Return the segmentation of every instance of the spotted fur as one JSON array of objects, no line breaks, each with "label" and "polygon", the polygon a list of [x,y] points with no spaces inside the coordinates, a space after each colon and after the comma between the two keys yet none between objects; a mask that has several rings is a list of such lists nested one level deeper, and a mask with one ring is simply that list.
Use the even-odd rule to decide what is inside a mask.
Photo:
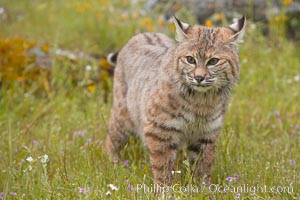
[{"label": "spotted fur", "polygon": [[105,148],[109,155],[116,156],[127,141],[129,134],[134,133],[140,136],[148,149],[155,183],[171,184],[172,176],[171,172],[174,168],[177,153],[179,149],[186,148],[191,165],[195,165],[194,176],[209,183],[215,154],[215,144],[221,129],[229,101],[232,88],[237,82],[239,78],[239,64],[237,44],[240,40],[245,26],[245,17],[229,27],[213,28],[198,26],[191,26],[174,18],[177,36],[177,42],[160,33],[142,33],[135,36],[128,42],[118,54],[115,71],[114,82],[114,95],[109,124],[109,132],[106,139]]}]

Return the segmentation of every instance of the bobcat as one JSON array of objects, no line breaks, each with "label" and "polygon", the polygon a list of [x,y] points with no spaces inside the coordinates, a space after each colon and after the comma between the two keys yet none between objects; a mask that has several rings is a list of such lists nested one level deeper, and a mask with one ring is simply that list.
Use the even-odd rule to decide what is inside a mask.
[{"label": "bobcat", "polygon": [[186,149],[190,164],[195,167],[193,174],[199,179],[209,184],[215,155],[215,144],[221,129],[230,98],[232,88],[237,82],[239,78],[239,64],[237,44],[242,41],[246,22],[245,16],[228,27],[211,28],[197,25],[192,26],[179,20],[174,15],[174,21],[176,28],[176,42],[165,35],[160,33],[142,33],[135,36],[125,45],[118,55],[113,55],[116,61],[113,92],[114,98],[109,123],[109,129],[105,143],[105,150],[111,156],[118,156],[119,151],[126,142],[130,134],[135,133],[140,136],[148,149],[150,157],[150,161],[154,178],[154,184],[171,184],[176,157],[179,149]]}]

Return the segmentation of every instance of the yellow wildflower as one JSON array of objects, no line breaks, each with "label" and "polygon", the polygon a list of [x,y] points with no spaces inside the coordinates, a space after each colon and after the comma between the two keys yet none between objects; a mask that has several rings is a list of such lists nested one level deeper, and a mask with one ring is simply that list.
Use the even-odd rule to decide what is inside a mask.
[{"label": "yellow wildflower", "polygon": [[164,20],[160,19],[159,18],[157,22],[158,26],[160,26],[160,27],[164,26]]},{"label": "yellow wildflower", "polygon": [[282,19],[278,16],[277,15],[274,19],[276,23],[279,23],[281,20]]},{"label": "yellow wildflower", "polygon": [[95,88],[96,88],[94,84],[92,84],[88,86],[87,89],[89,92],[93,94],[95,92]]},{"label": "yellow wildflower", "polygon": [[148,25],[146,24],[150,23],[152,22],[147,18],[143,17],[145,18],[142,18],[141,23],[143,25]]},{"label": "yellow wildflower", "polygon": [[122,13],[124,14],[121,14],[120,18],[123,20],[128,20],[129,17],[127,13]]},{"label": "yellow wildflower", "polygon": [[42,51],[46,53],[49,53],[49,47],[45,45],[42,45],[41,48]]},{"label": "yellow wildflower", "polygon": [[25,77],[23,76],[18,76],[17,79],[18,82],[21,82],[25,80]]},{"label": "yellow wildflower", "polygon": [[139,13],[136,13],[132,14],[132,19],[137,20],[139,17]]},{"label": "yellow wildflower", "polygon": [[283,3],[286,7],[287,6],[290,5],[293,1],[294,0],[284,0]]},{"label": "yellow wildflower", "polygon": [[109,69],[110,67],[110,65],[108,61],[106,60],[108,59],[102,58],[101,58],[99,62],[99,67],[102,69]]},{"label": "yellow wildflower", "polygon": [[216,16],[216,20],[221,21],[223,17],[224,16],[220,13],[217,13]]},{"label": "yellow wildflower", "polygon": [[212,27],[213,25],[212,21],[211,20],[207,20],[206,19],[205,24],[207,27]]},{"label": "yellow wildflower", "polygon": [[77,5],[76,10],[79,14],[80,12],[80,14],[84,12],[84,7],[80,5]]},{"label": "yellow wildflower", "polygon": [[149,21],[151,20],[147,18],[143,18],[141,21],[141,24],[146,27],[147,31],[151,32],[152,30],[153,32],[153,25],[152,21]]},{"label": "yellow wildflower", "polygon": [[90,2],[86,2],[84,5],[85,8],[87,9],[91,9],[92,8],[92,4]]},{"label": "yellow wildflower", "polygon": [[173,31],[176,29],[175,25],[176,24],[172,23],[170,24],[169,25],[169,29]]},{"label": "yellow wildflower", "polygon": [[105,5],[106,1],[105,3],[105,0],[100,0],[98,1],[100,5]]}]

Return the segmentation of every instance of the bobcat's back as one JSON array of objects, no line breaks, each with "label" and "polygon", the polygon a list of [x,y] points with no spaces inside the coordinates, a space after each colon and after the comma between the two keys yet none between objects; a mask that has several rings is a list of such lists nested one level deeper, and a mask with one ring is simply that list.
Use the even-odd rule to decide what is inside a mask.
[{"label": "bobcat's back", "polygon": [[135,36],[131,39],[129,41],[123,48],[120,52],[118,56],[117,68],[123,68],[124,72],[124,77],[126,81],[130,84],[130,82],[133,78],[143,80],[155,76],[161,65],[161,61],[165,55],[168,50],[175,45],[173,40],[163,34],[159,33],[142,33]]}]

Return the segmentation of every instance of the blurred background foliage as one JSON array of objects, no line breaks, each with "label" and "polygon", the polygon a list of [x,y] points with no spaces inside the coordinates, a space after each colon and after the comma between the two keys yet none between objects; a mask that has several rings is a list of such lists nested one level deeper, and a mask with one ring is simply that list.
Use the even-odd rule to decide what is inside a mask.
[{"label": "blurred background foliage", "polygon": [[[166,1],[150,0],[146,1],[130,0],[120,1],[90,0],[46,1],[28,0],[22,1],[0,0],[0,83],[2,88],[12,89],[12,85],[19,85],[26,91],[40,95],[50,97],[57,91],[61,84],[70,89],[78,87],[83,89],[90,93],[94,93],[97,86],[104,91],[103,95],[106,102],[111,87],[110,78],[113,73],[113,69],[106,60],[106,55],[110,52],[119,50],[131,36],[140,32],[149,31],[163,32],[173,37],[175,29],[171,19],[172,15],[175,14],[185,21],[202,24],[210,27],[229,24],[231,20],[245,14],[249,20],[248,31],[257,32],[256,35],[267,35],[275,45],[280,45],[276,41],[288,38],[298,43],[300,30],[299,18],[300,8],[299,0],[274,0],[270,1],[252,0],[227,1],[219,0],[201,0],[191,1],[187,0],[173,1]],[[53,74],[59,70],[60,74]]]}]

